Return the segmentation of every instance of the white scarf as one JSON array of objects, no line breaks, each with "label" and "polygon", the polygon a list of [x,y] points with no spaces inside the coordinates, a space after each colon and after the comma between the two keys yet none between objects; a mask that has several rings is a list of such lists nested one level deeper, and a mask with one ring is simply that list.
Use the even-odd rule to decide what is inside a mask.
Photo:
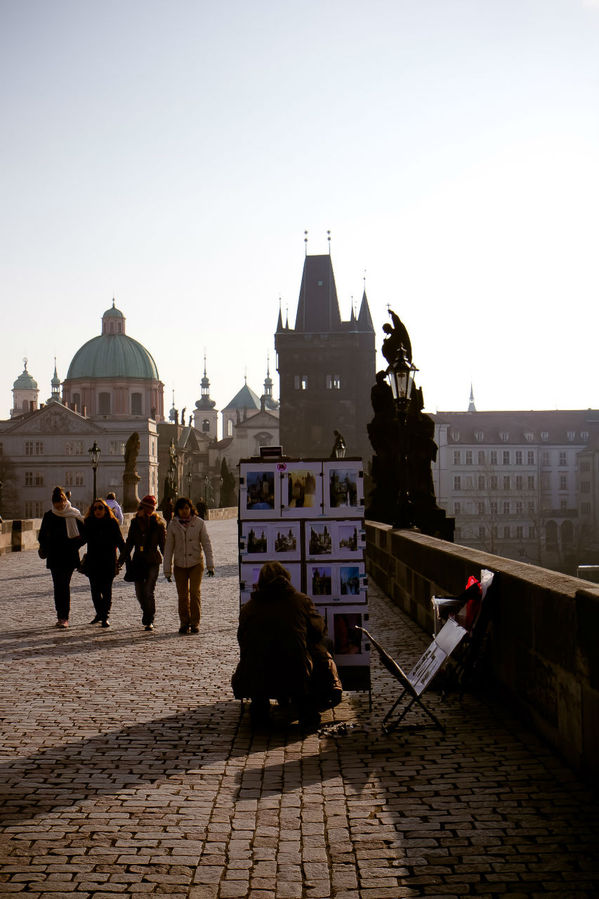
[{"label": "white scarf", "polygon": [[74,538],[79,536],[79,530],[76,523],[77,519],[83,522],[83,518],[79,510],[71,505],[70,501],[67,501],[65,508],[62,510],[57,510],[53,505],[52,510],[53,514],[66,519],[67,533],[68,538]]}]

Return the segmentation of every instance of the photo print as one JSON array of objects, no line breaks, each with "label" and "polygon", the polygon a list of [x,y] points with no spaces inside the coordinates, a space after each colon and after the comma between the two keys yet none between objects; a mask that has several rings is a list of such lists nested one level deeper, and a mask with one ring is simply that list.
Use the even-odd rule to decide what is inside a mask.
[{"label": "photo print", "polygon": [[333,536],[331,527],[332,523],[320,520],[306,522],[305,529],[306,557],[310,559],[332,554],[333,546]]},{"label": "photo print", "polygon": [[365,534],[361,522],[338,522],[333,529],[334,539],[334,555],[339,558],[362,558],[365,546]]},{"label": "photo print", "polygon": [[272,545],[272,558],[282,562],[288,559],[301,559],[301,545],[300,522],[282,521],[277,523],[269,523],[269,531],[271,535]]},{"label": "photo print", "polygon": [[359,597],[361,590],[361,583],[362,585],[360,566],[356,565],[351,565],[343,566],[340,566],[340,593],[342,597],[353,596]]},{"label": "photo print", "polygon": [[240,552],[241,556],[247,559],[254,559],[266,561],[268,557],[268,524],[261,524],[260,522],[244,521],[241,526],[240,541]]},{"label": "photo print", "polygon": [[369,653],[368,644],[364,634],[355,627],[367,627],[368,614],[364,612],[359,612],[354,608],[346,608],[336,607],[327,609],[327,622],[329,634],[333,639],[335,659],[338,665],[369,665]]},{"label": "photo print", "polygon": [[363,517],[363,471],[361,462],[345,462],[341,460],[333,463],[325,463],[324,470],[325,510],[328,515],[342,517]]},{"label": "photo print", "polygon": [[282,494],[283,514],[296,517],[307,517],[322,513],[322,464],[308,464],[296,463],[288,466],[282,478]]},{"label": "photo print", "polygon": [[[247,563],[243,562],[240,567],[240,587],[242,593],[251,593],[256,587],[262,564]],[[284,566],[290,573],[292,585],[299,591],[301,591],[301,566],[299,562],[295,564],[285,564]]]},{"label": "photo print", "polygon": [[242,519],[279,517],[280,509],[279,477],[276,473],[274,464],[242,463],[240,467],[240,515]]},{"label": "photo print", "polygon": [[333,568],[329,565],[308,565],[307,570],[307,593],[313,598],[315,602],[323,602],[323,598],[329,599],[332,595],[333,591]]}]

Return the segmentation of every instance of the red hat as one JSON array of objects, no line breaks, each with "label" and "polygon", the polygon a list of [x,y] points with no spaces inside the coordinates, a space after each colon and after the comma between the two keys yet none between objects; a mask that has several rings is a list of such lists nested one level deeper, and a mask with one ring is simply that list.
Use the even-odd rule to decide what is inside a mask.
[{"label": "red hat", "polygon": [[155,496],[151,495],[147,495],[140,501],[140,505],[146,506],[155,509],[157,504],[157,500]]}]

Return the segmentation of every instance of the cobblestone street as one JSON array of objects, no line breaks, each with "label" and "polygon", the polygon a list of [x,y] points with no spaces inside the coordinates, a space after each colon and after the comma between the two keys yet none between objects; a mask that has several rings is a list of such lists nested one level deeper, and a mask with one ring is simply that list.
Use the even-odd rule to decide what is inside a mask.
[{"label": "cobblestone street", "polygon": [[[116,580],[110,630],[88,624],[94,614],[86,578],[73,575],[71,626],[65,633],[56,630],[50,575],[35,552],[0,556],[1,662],[1,775],[3,798],[0,857],[0,895],[101,897],[159,893],[182,899],[224,899],[238,897],[376,899],[424,896],[590,897],[599,895],[597,805],[591,793],[551,751],[504,708],[467,695],[462,703],[428,692],[427,702],[447,727],[446,735],[425,727],[384,737],[379,722],[396,696],[396,685],[373,657],[373,711],[365,694],[348,694],[340,707],[323,718],[357,725],[303,736],[295,726],[253,735],[229,684],[237,659],[235,634],[238,611],[237,525],[233,520],[209,522],[218,576],[204,580],[201,635],[179,636],[175,585],[158,579],[156,631],[145,633],[132,585]],[[429,639],[371,585],[369,630],[408,668],[420,655]]]}]

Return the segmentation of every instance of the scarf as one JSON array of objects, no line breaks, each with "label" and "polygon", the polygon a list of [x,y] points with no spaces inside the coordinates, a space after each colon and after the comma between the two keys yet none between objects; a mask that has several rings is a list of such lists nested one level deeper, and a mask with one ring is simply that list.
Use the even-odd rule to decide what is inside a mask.
[{"label": "scarf", "polygon": [[185,528],[191,523],[193,516],[189,516],[191,517],[187,519],[182,519],[177,516],[176,520],[179,524]]},{"label": "scarf", "polygon": [[71,505],[70,501],[67,501],[66,507],[62,510],[57,510],[53,505],[52,512],[57,516],[66,519],[67,535],[68,538],[72,538],[79,537],[79,530],[77,526],[77,519],[83,523],[83,518],[79,510]]}]

